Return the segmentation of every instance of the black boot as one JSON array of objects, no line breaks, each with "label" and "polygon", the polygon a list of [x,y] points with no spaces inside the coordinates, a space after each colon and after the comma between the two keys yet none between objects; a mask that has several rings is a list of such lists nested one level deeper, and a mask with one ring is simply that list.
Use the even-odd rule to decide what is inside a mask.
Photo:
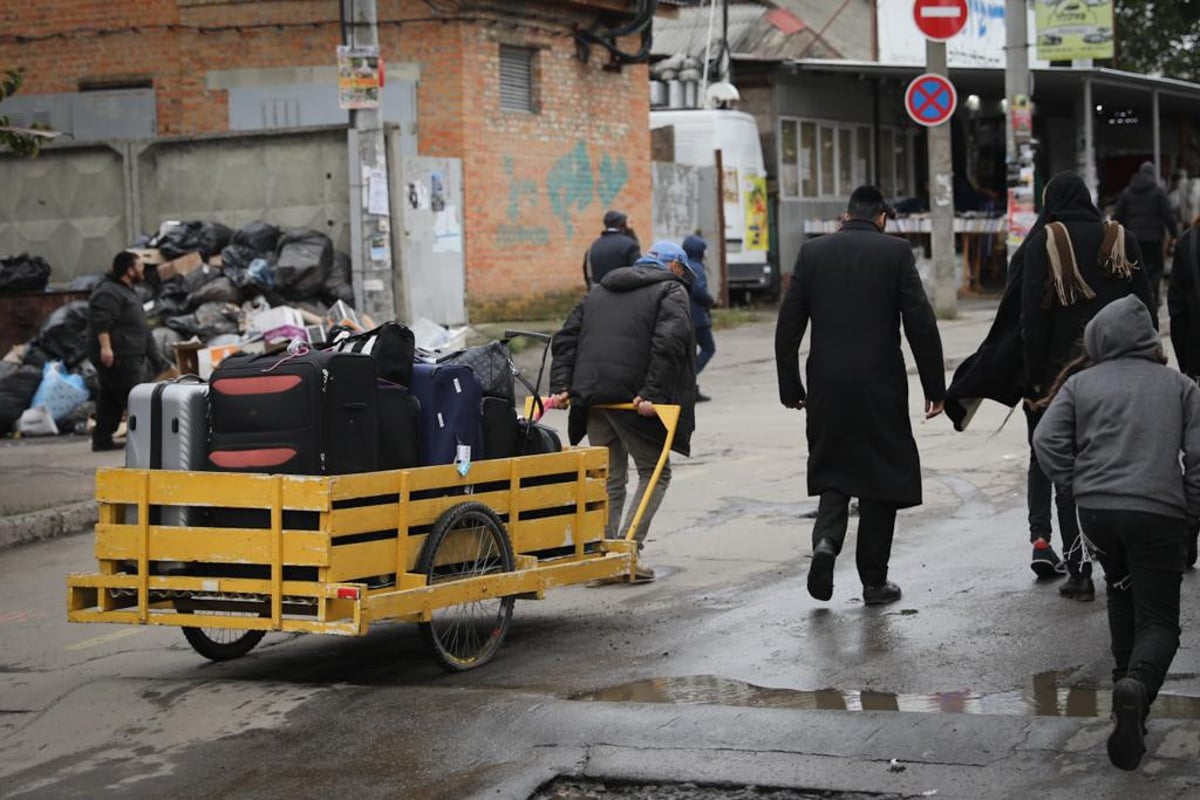
[{"label": "black boot", "polygon": [[814,548],[811,565],[807,580],[808,591],[813,598],[823,601],[827,601],[832,597],[833,589],[833,575],[834,565],[837,553],[833,540],[823,537]]}]

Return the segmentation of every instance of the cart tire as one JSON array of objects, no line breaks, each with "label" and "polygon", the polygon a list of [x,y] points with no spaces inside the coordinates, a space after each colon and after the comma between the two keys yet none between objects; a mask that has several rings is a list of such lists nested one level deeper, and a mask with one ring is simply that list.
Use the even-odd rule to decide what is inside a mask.
[{"label": "cart tire", "polygon": [[[264,637],[266,632],[259,630],[241,630],[225,628],[205,628],[184,626],[182,629],[184,636],[193,649],[203,657],[216,662],[227,661],[242,657],[252,650]],[[179,613],[220,616],[221,612],[198,612],[191,609],[178,608]]]},{"label": "cart tire", "polygon": [[[455,506],[443,513],[429,534],[418,561],[418,570],[426,576],[429,586],[485,575],[514,571],[515,562],[509,537],[497,514],[481,502],[467,502]],[[419,623],[420,633],[440,666],[451,672],[463,671],[480,666],[490,660],[499,649],[509,628],[515,597],[507,596],[461,603],[433,610],[432,621]],[[456,557],[454,553],[463,554],[462,560],[440,564]]]}]

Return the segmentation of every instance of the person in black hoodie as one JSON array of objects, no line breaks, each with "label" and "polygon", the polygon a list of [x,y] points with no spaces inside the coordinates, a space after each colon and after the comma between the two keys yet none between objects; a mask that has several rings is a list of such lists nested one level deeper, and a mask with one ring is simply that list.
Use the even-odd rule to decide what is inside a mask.
[{"label": "person in black hoodie", "polygon": [[[1043,204],[1044,227],[1026,240],[1021,284],[1020,327],[1029,398],[1041,398],[1065,364],[1079,355],[1084,327],[1098,311],[1112,301],[1133,293],[1146,305],[1157,325],[1157,316],[1145,270],[1138,266],[1142,255],[1135,240],[1117,223],[1104,223],[1083,180],[1073,173],[1066,172],[1056,175],[1045,188]],[[1056,487],[1058,518],[1069,580],[1059,589],[1063,597],[1086,601],[1095,600],[1090,561],[1084,560],[1073,499],[1068,489]],[[1031,537],[1034,544],[1033,570],[1043,577],[1045,560],[1057,560],[1053,555],[1038,557],[1048,548],[1050,483],[1038,463],[1031,462],[1029,482]],[[1026,407],[1030,439],[1043,413]],[[1035,511],[1045,508],[1044,517],[1035,521]]]},{"label": "person in black hoodie", "polygon": [[583,259],[583,273],[585,284],[589,289],[601,281],[610,270],[633,265],[641,256],[640,246],[626,215],[620,211],[610,210],[605,213],[603,220],[604,228],[601,234],[589,247]]},{"label": "person in black hoodie", "polygon": [[[1179,239],[1174,252],[1174,264],[1168,290],[1168,310],[1170,317],[1170,336],[1180,371],[1195,381],[1200,382],[1200,217]],[[1194,524],[1188,542],[1187,565],[1194,568],[1200,555],[1200,526]]]},{"label": "person in black hoodie", "polygon": [[142,303],[132,286],[144,280],[144,266],[138,254],[123,250],[114,257],[111,270],[92,292],[89,298],[89,319],[86,353],[96,369],[100,389],[97,401],[96,422],[92,435],[92,450],[99,451],[118,449],[113,437],[125,410],[129,392],[144,379],[145,361],[148,355],[158,361],[158,351],[147,325]]},{"label": "person in black hoodie", "polygon": [[1160,295],[1160,285],[1163,272],[1164,230],[1172,240],[1177,236],[1177,227],[1167,195],[1159,183],[1153,162],[1144,162],[1132,178],[1128,186],[1120,195],[1113,213],[1113,219],[1127,228],[1137,239],[1143,260],[1143,266],[1149,280],[1153,305],[1152,311],[1156,319]]},{"label": "person in black hoodie", "polygon": [[[681,416],[670,448],[685,456],[690,454],[690,437],[694,428],[695,360],[696,346],[689,306],[687,255],[674,242],[659,241],[634,265],[611,270],[572,311],[563,327],[553,336],[549,407],[571,407],[567,433],[571,444],[577,444],[586,434],[591,445],[609,448],[608,494],[609,514],[606,538],[619,538],[628,527],[647,488],[665,443],[666,432],[655,411],[655,404],[681,405]],[[668,458],[634,536],[640,550],[672,477]],[[620,525],[625,504],[628,461],[632,457],[638,473],[638,486],[624,526]],[[636,580],[653,581],[654,571],[638,560]],[[632,402],[636,410],[610,410],[595,406]]]}]

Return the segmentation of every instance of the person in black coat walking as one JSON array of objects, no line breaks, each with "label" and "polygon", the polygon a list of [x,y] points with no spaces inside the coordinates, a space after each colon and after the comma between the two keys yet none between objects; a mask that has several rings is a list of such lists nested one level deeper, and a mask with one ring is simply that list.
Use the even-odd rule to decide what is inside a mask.
[{"label": "person in black coat walking", "polygon": [[589,289],[594,285],[600,283],[606,274],[614,269],[633,265],[641,256],[640,246],[633,230],[628,223],[627,215],[619,211],[611,210],[605,213],[603,221],[604,229],[600,236],[592,243],[586,252],[583,261],[583,273],[585,284]]},{"label": "person in black coat walking", "polygon": [[[705,265],[706,241],[698,235],[688,235],[682,242],[683,249],[687,255],[688,265],[691,271],[690,297],[691,301],[690,309],[698,350],[695,369],[697,377],[715,354],[716,348],[712,327],[712,318],[710,309],[715,306],[715,301],[709,291]],[[711,398],[701,392],[697,385],[696,402],[708,402]]]},{"label": "person in black coat walking", "polygon": [[[1179,239],[1174,254],[1174,264],[1168,291],[1168,309],[1170,321],[1170,337],[1180,371],[1200,383],[1200,216]],[[1190,567],[1194,567],[1200,556],[1200,520],[1189,520],[1190,525],[1186,563]]]},{"label": "person in black coat walking", "polygon": [[[552,340],[551,407],[571,407],[567,433],[571,444],[577,444],[586,434],[591,445],[609,448],[607,491],[610,506],[606,538],[619,538],[632,522],[666,442],[666,430],[655,412],[655,404],[680,405],[682,411],[670,448],[685,456],[690,454],[690,437],[694,428],[695,342],[689,308],[687,255],[673,242],[656,242],[647,255],[631,266],[611,270],[573,310]],[[640,550],[672,477],[668,458],[634,536]],[[622,526],[629,458],[633,458],[638,474],[638,487]],[[639,581],[654,580],[654,571],[639,561],[636,577]],[[632,402],[636,410],[610,410],[595,406]]]},{"label": "person in black coat walking", "polygon": [[[775,346],[780,399],[784,407],[807,410],[808,494],[821,497],[812,534],[814,548],[807,589],[815,599],[828,600],[832,595],[834,562],[845,540],[850,497],[859,497],[859,526],[856,563],[866,605],[883,604],[901,599],[901,589],[887,578],[896,511],[922,503],[920,463],[909,417],[907,374],[899,338],[900,321],[916,360],[925,399],[925,417],[941,414],[945,385],[943,351],[934,313],[925,293],[908,243],[882,233],[889,209],[877,187],[861,186],[849,196],[848,219],[837,233],[811,240],[802,247],[776,325]],[[799,348],[811,320],[812,332],[807,368],[808,391],[800,377]]]},{"label": "person in black coat walking", "polygon": [[[1023,270],[1021,280],[1020,327],[1024,362],[1031,399],[1044,395],[1066,364],[1081,353],[1084,327],[1103,306],[1133,292],[1148,307],[1157,327],[1157,317],[1146,272],[1138,266],[1142,255],[1136,240],[1127,236],[1121,224],[1104,222],[1083,180],[1075,173],[1065,172],[1057,174],[1045,187],[1043,198],[1044,227],[1029,237],[1023,247]],[[1074,499],[1066,486],[1054,489],[1068,579],[1059,592],[1066,598],[1087,601],[1095,599],[1090,564],[1081,545]],[[1035,459],[1030,464],[1028,488],[1031,540],[1034,546],[1031,567],[1041,578],[1057,573],[1058,557],[1049,546],[1051,482]],[[1043,412],[1025,405],[1030,442]]]},{"label": "person in black coat walking", "polygon": [[144,280],[144,266],[138,254],[123,250],[114,257],[111,270],[95,288],[89,298],[89,319],[86,352],[96,369],[99,386],[95,426],[92,433],[92,449],[96,451],[114,450],[121,446],[113,442],[113,436],[125,411],[129,392],[145,378],[145,362],[148,355],[156,362],[161,360],[146,321],[142,303],[132,286]]},{"label": "person in black coat walking", "polygon": [[1156,319],[1160,298],[1160,284],[1164,269],[1164,232],[1168,233],[1168,241],[1177,237],[1177,227],[1167,194],[1159,183],[1154,164],[1145,161],[1120,195],[1113,213],[1113,219],[1121,224],[1137,238],[1143,261],[1143,267],[1149,281],[1153,306],[1151,310]]}]

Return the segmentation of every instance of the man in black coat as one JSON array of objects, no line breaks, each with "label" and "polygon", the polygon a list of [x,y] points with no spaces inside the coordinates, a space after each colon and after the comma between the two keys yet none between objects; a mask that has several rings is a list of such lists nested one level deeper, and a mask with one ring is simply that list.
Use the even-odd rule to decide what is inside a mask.
[{"label": "man in black coat", "polygon": [[144,280],[144,268],[139,255],[123,250],[114,257],[111,270],[91,293],[89,300],[89,321],[86,352],[96,369],[99,386],[95,426],[92,435],[92,450],[97,451],[112,450],[120,447],[112,439],[125,410],[129,391],[144,379],[145,360],[149,354],[157,361],[159,357],[147,324],[141,301],[132,286]]},{"label": "man in black coat", "polygon": [[[901,588],[887,580],[896,510],[922,503],[920,462],[909,419],[907,374],[899,338],[900,321],[916,360],[925,399],[925,418],[941,413],[945,387],[943,352],[934,312],[925,294],[908,242],[882,233],[889,209],[879,189],[862,185],[851,194],[847,220],[838,232],[809,241],[802,248],[776,324],[775,345],[780,397],[784,407],[807,410],[808,494],[821,497],[812,536],[814,550],[808,578],[808,592],[819,601],[832,597],[834,561],[845,541],[850,497],[859,497],[859,524],[856,563],[866,605],[885,604],[901,599]],[[812,331],[807,367],[808,391],[800,377],[798,352],[810,320]]]},{"label": "man in black coat", "polygon": [[[1170,336],[1180,371],[1196,380],[1200,380],[1200,219],[1180,237],[1174,253],[1174,262],[1168,293],[1168,309],[1170,317]],[[1196,565],[1200,548],[1200,520],[1188,520],[1191,526],[1188,540],[1187,563],[1189,567]]]},{"label": "man in black coat", "polygon": [[591,244],[584,257],[583,264],[583,272],[585,283],[589,289],[602,281],[603,277],[611,270],[632,265],[641,257],[640,246],[625,214],[615,210],[610,210],[605,213],[603,221],[604,229],[600,236]]},{"label": "man in black coat", "polygon": [[[666,430],[656,415],[655,403],[681,405],[681,416],[670,448],[683,455],[690,455],[690,435],[694,428],[695,358],[696,347],[689,310],[686,254],[678,245],[665,241],[655,243],[647,255],[632,265],[610,271],[573,310],[552,341],[551,406],[571,406],[568,439],[575,445],[587,434],[590,444],[609,448],[607,538],[619,538],[631,524],[665,444]],[[668,458],[634,536],[640,548],[672,477]],[[638,487],[624,526],[620,525],[625,502],[628,462],[632,456],[638,473]],[[654,580],[654,570],[639,562],[636,576],[639,581]],[[636,410],[596,409],[597,405],[631,403]]]},{"label": "man in black coat", "polygon": [[1177,234],[1177,225],[1166,193],[1159,183],[1154,164],[1145,161],[1120,195],[1113,213],[1113,219],[1127,228],[1137,239],[1143,260],[1143,266],[1150,283],[1152,311],[1156,318],[1159,305],[1161,279],[1164,269],[1164,231],[1172,240]]}]

